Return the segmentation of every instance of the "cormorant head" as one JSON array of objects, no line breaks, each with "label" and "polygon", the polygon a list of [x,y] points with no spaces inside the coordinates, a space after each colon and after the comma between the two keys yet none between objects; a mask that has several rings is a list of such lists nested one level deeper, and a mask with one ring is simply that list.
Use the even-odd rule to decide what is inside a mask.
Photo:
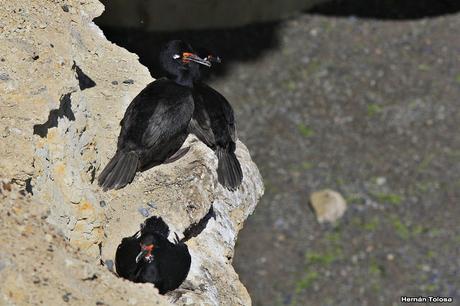
[{"label": "cormorant head", "polygon": [[136,257],[136,263],[137,263],[142,260],[143,260],[149,263],[153,261],[154,257],[153,253],[154,249],[159,247],[159,240],[156,234],[152,233],[146,233],[148,234],[143,234],[140,238],[140,246],[141,250],[140,252]]},{"label": "cormorant head", "polygon": [[162,49],[160,53],[160,62],[168,77],[174,80],[181,85],[192,86],[193,82],[199,79],[200,77],[199,69],[200,65],[211,67],[211,62],[198,56],[189,44],[180,40],[174,40],[167,43]]}]

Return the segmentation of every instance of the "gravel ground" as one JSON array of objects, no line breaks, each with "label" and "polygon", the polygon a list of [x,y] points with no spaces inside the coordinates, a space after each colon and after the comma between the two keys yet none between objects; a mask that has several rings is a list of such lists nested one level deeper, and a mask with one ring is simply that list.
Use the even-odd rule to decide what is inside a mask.
[{"label": "gravel ground", "polygon": [[[460,205],[460,110],[460,14],[417,20],[401,20],[303,15],[287,21],[252,28],[244,36],[240,30],[188,33],[149,34],[134,32],[121,34],[104,29],[110,39],[141,55],[141,61],[149,65],[151,50],[147,44],[156,45],[158,37],[205,37],[219,45],[227,64],[210,82],[232,102],[237,115],[239,136],[249,148],[264,177],[266,194],[240,234],[234,264],[256,305],[400,305],[400,296],[438,295],[454,297],[457,304],[460,300]],[[325,188],[335,189],[345,197],[350,206],[344,216],[336,225],[319,225],[308,203],[310,192]]]},{"label": "gravel ground", "polygon": [[[460,304],[460,228],[458,224],[460,213],[460,129],[460,52],[460,15],[415,21],[380,21],[351,18],[332,18],[306,15],[283,23],[279,30],[280,46],[254,62],[235,65],[227,76],[213,83],[234,104],[237,114],[240,136],[250,149],[263,175],[266,186],[266,194],[239,237],[235,261],[236,268],[249,290],[255,305],[400,305],[400,296],[438,295],[454,297]],[[310,192],[323,188],[332,188],[342,193],[350,205],[345,217],[335,226],[319,226],[307,203]]]}]

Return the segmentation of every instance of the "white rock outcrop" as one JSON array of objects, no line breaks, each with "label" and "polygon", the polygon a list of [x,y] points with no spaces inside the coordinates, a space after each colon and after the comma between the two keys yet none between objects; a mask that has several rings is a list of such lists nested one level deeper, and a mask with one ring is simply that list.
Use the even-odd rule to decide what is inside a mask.
[{"label": "white rock outcrop", "polygon": [[[48,301],[61,300],[80,305],[90,305],[97,286],[115,286],[107,294],[122,296],[131,304],[143,304],[147,293],[152,301],[165,302],[150,285],[134,284],[119,279],[107,269],[99,266],[101,261],[109,263],[121,238],[133,234],[147,215],[161,215],[173,231],[181,237],[191,225],[196,224],[194,236],[187,243],[192,256],[192,268],[184,284],[177,290],[166,295],[169,301],[181,305],[192,304],[215,305],[249,305],[251,299],[231,265],[235,241],[245,219],[251,214],[263,192],[261,177],[246,148],[240,141],[237,145],[237,155],[241,162],[245,179],[237,192],[229,192],[218,184],[216,170],[217,160],[213,152],[191,135],[185,143],[191,148],[184,157],[173,163],[156,167],[138,175],[132,184],[121,190],[104,193],[96,184],[95,179],[114,152],[119,129],[119,122],[132,98],[152,79],[147,69],[140,64],[136,55],[109,42],[92,20],[103,12],[103,6],[96,0],[75,1],[45,0],[18,0],[0,2],[0,164],[0,175],[9,183],[25,190],[26,198],[16,202],[9,193],[3,196],[2,209],[13,210],[17,203],[21,211],[15,211],[14,227],[2,210],[2,238],[0,246],[0,279],[9,279],[12,283],[0,283],[0,300],[10,304],[27,305],[27,299]],[[38,247],[50,231],[57,234],[47,243],[67,252],[72,260],[84,261],[83,269],[95,269],[98,276],[80,294],[68,292],[79,299],[64,298],[55,290],[31,291],[26,299],[14,299],[8,294],[10,286],[34,286],[32,278],[21,274],[26,270],[1,269],[2,265],[26,267],[27,261],[47,255],[31,251],[36,255],[13,257],[11,238],[17,243]],[[64,273],[65,253],[59,253],[59,260],[43,260],[43,273],[49,280],[59,275],[59,283],[66,287],[74,286],[80,280],[75,272]],[[23,214],[38,205],[43,212],[28,220]],[[30,227],[33,235],[22,236],[17,234],[16,226]],[[123,284],[129,289],[119,291]]]}]

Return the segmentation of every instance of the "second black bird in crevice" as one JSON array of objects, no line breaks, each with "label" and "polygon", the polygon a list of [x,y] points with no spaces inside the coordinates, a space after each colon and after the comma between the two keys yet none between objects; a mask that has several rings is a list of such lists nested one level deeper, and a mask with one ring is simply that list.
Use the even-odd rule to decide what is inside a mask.
[{"label": "second black bird in crevice", "polygon": [[168,240],[169,228],[162,218],[154,216],[147,219],[142,226],[140,231],[130,237],[124,238],[118,247],[116,252],[115,261],[116,271],[119,276],[138,283],[153,283],[158,289],[161,294],[178,288],[186,278],[190,269],[191,261],[191,257],[186,244],[180,241],[176,234],[176,241],[173,243]]}]

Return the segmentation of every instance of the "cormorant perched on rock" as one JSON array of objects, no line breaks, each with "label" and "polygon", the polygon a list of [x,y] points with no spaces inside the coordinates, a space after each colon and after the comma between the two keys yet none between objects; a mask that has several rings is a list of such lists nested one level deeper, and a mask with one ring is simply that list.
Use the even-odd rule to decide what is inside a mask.
[{"label": "cormorant perched on rock", "polygon": [[194,110],[194,104],[192,94],[193,83],[199,78],[199,70],[196,66],[202,65],[211,66],[210,62],[197,56],[189,44],[177,40],[167,43],[160,53],[160,62],[168,77],[159,79],[151,83],[138,94],[128,107],[123,118],[120,123],[121,129],[118,139],[117,150],[115,154],[99,176],[98,181],[103,190],[123,188],[132,181],[137,171],[143,171],[163,163],[174,155],[182,145],[188,134],[188,126]]},{"label": "cormorant perched on rock", "polygon": [[[198,77],[193,88],[193,93],[195,108],[192,119],[190,123],[190,132],[194,134],[204,143],[213,150],[214,150],[218,158],[218,166],[217,170],[219,183],[230,190],[236,190],[241,183],[243,178],[241,166],[235,154],[236,144],[236,130],[233,110],[229,102],[218,92],[203,82]],[[206,55],[205,59],[211,62],[220,62],[220,57],[210,55]],[[194,67],[194,69],[201,69],[201,67]],[[199,53],[206,52],[204,50]]]},{"label": "cormorant perched on rock", "polygon": [[141,228],[141,230],[132,236],[123,239],[116,252],[115,261],[116,270],[119,276],[135,282],[144,283],[152,283],[159,289],[160,295],[179,287],[188,275],[191,263],[191,257],[186,244],[180,242],[176,234],[176,239],[175,243],[170,242],[167,238],[169,234],[169,228],[160,217],[151,217],[145,221]]}]

